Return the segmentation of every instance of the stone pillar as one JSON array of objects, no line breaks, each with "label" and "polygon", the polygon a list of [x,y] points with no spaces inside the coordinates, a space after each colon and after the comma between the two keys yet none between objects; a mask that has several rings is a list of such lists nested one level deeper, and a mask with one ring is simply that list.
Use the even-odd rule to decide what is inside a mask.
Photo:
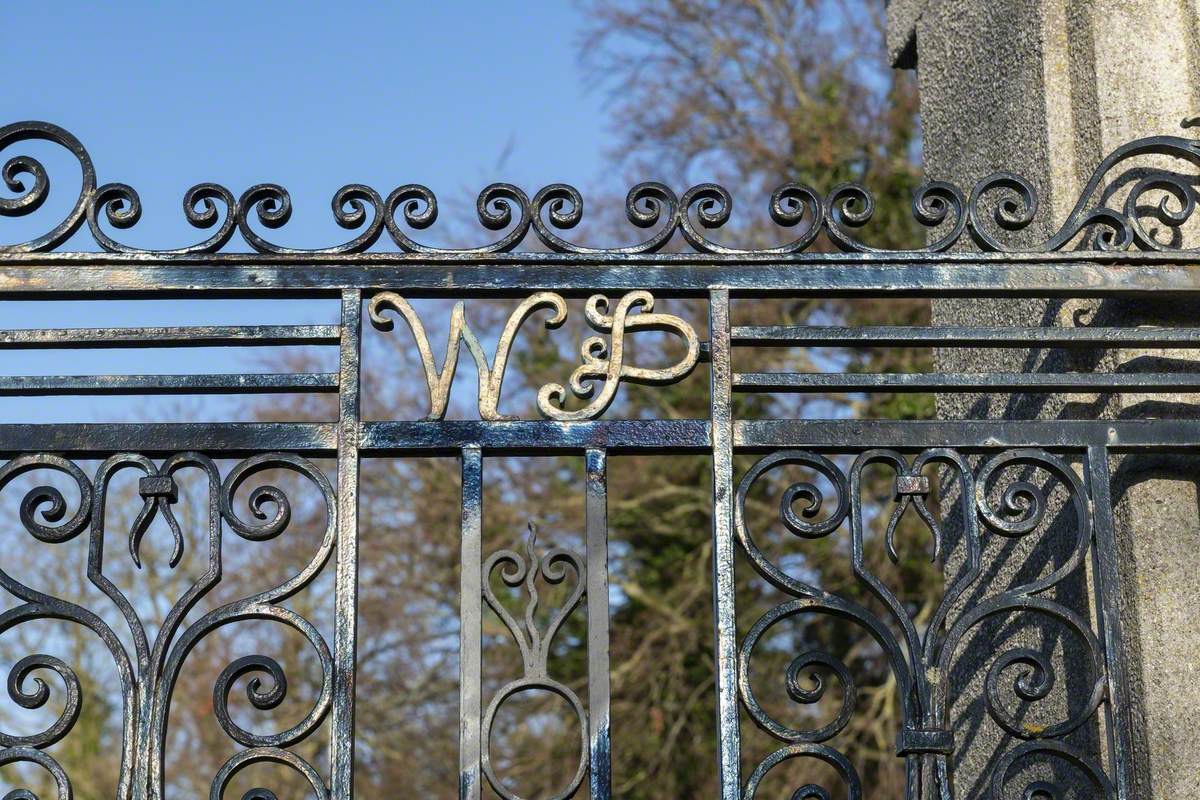
[{"label": "stone pillar", "polygon": [[[1037,187],[1041,202],[1037,221],[1012,241],[1033,244],[1048,238],[1061,225],[1099,160],[1121,143],[1150,134],[1186,135],[1180,123],[1200,116],[1200,0],[890,0],[888,46],[896,67],[918,70],[926,175],[970,188],[977,179],[1001,169],[1022,174]],[[1113,467],[1123,591],[1122,612],[1134,694],[1134,762],[1136,797],[1175,798],[1200,796],[1200,514],[1198,510],[1199,457],[1128,458]],[[1024,300],[986,303],[948,299],[933,302],[934,324],[1046,325],[1103,324],[1200,325],[1200,304]],[[949,395],[939,399],[938,414],[945,418],[1112,418],[1136,416],[1200,415],[1197,397]],[[935,356],[940,371],[1114,370],[1132,358],[1163,355],[1114,350],[1099,354],[946,349]],[[1197,358],[1195,351],[1170,356]],[[986,765],[966,764],[968,773]]]}]

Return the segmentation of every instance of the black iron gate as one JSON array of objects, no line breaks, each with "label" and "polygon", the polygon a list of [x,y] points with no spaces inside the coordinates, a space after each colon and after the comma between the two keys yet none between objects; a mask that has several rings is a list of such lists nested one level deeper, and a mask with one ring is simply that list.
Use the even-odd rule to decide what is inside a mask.
[{"label": "black iron gate", "polygon": [[[551,692],[565,700],[580,721],[581,741],[575,778],[557,796],[610,797],[607,469],[609,455],[707,453],[712,462],[714,647],[721,797],[752,798],[777,765],[797,758],[833,767],[842,787],[802,786],[793,798],[874,797],[833,741],[856,710],[853,672],[838,656],[816,650],[797,653],[784,679],[793,702],[816,704],[829,682],[841,684],[842,704],[818,727],[792,728],[757,701],[750,674],[757,644],[777,623],[802,615],[857,628],[890,665],[904,718],[893,744],[907,769],[909,797],[952,797],[957,732],[948,717],[952,669],[963,638],[990,616],[1036,614],[1065,629],[1081,647],[1085,692],[1060,720],[1032,725],[1021,708],[1046,697],[1055,681],[1054,655],[1030,647],[996,648],[978,699],[1010,743],[993,763],[985,789],[995,796],[1058,797],[1053,778],[1065,769],[1076,790],[1107,797],[1131,797],[1131,727],[1119,616],[1110,459],[1131,451],[1200,450],[1200,419],[922,421],[746,418],[735,413],[740,393],[905,392],[1184,392],[1200,390],[1200,374],[1191,371],[880,374],[740,372],[738,350],[754,347],[1198,347],[1199,328],[738,326],[731,319],[731,302],[762,297],[1195,297],[1200,291],[1200,257],[1178,241],[1195,207],[1194,180],[1162,169],[1143,169],[1119,208],[1108,191],[1118,167],[1141,155],[1200,164],[1200,143],[1169,136],[1133,142],[1102,162],[1066,224],[1040,248],[1005,249],[1004,233],[1029,227],[1038,203],[1027,181],[1005,172],[983,179],[969,195],[944,182],[922,186],[912,208],[934,242],[918,252],[877,252],[855,237],[873,209],[867,190],[846,184],[824,196],[798,183],[783,186],[770,200],[773,222],[799,233],[780,247],[743,252],[711,238],[729,217],[731,198],[718,185],[698,185],[679,197],[662,184],[639,184],[627,196],[627,219],[655,232],[635,245],[595,250],[562,238],[582,217],[583,199],[565,184],[546,187],[531,199],[511,184],[490,185],[478,198],[479,221],[501,238],[464,251],[427,247],[412,237],[436,219],[436,199],[424,186],[401,186],[385,198],[367,185],[347,185],[333,199],[335,220],[359,234],[343,245],[305,252],[273,244],[255,227],[278,228],[290,218],[290,198],[279,185],[255,185],[239,197],[215,183],[193,187],[183,201],[188,223],[216,231],[198,244],[160,252],[127,247],[106,231],[131,227],[142,212],[136,192],[121,183],[98,186],[90,157],[74,137],[53,125],[23,122],[0,129],[0,148],[39,138],[67,148],[81,164],[84,185],[66,218],[43,237],[1,249],[0,290],[7,301],[115,298],[300,297],[341,305],[339,324],[27,329],[0,331],[3,349],[308,345],[338,348],[337,371],[272,374],[0,376],[2,396],[336,393],[338,419],[318,422],[0,424],[0,488],[33,471],[59,472],[75,485],[74,505],[54,486],[34,487],[20,501],[20,525],[43,546],[90,536],[87,576],[129,622],[132,648],[95,611],[29,587],[30,576],[0,570],[0,583],[16,600],[0,618],[0,632],[44,617],[75,622],[93,631],[110,651],[123,694],[119,797],[160,798],[164,789],[164,740],[180,665],[208,632],[244,620],[274,620],[301,633],[318,654],[323,673],[317,703],[294,728],[267,735],[242,729],[228,710],[229,690],[248,676],[255,707],[276,703],[283,671],[271,657],[247,653],[220,673],[213,712],[239,748],[212,781],[215,798],[244,767],[269,760],[297,770],[320,798],[353,795],[359,467],[371,457],[453,455],[461,460],[460,797],[514,796],[492,762],[492,723],[502,703],[521,692]],[[586,462],[585,551],[484,552],[480,534],[485,466],[491,456],[573,454]],[[105,559],[139,558],[140,539],[154,520],[168,521],[180,550],[176,473],[188,467],[209,475],[208,571],[173,607],[158,631],[147,632],[129,600],[105,576]],[[277,585],[188,619],[188,613],[221,579],[221,543],[226,529],[247,540],[269,540],[288,529],[293,502],[282,489],[261,485],[249,494],[249,519],[235,501],[240,487],[266,469],[295,472],[327,509],[327,527],[304,569]],[[960,554],[933,617],[921,619],[863,564],[862,475],[881,466],[893,473],[893,526],[905,512],[925,519],[935,556],[952,547]],[[777,521],[800,541],[842,536],[855,574],[875,600],[873,608],[813,584],[757,544],[744,507],[759,479],[782,467],[808,471],[784,491]],[[426,419],[364,421],[360,409],[361,341],[366,324],[386,331],[402,318],[423,365],[430,404]],[[501,388],[510,351],[530,316],[555,328],[580,298],[594,336],[584,341],[575,373],[538,391],[535,409],[505,409]],[[32,676],[56,671],[67,695],[55,724],[33,735],[0,734],[0,764],[30,762],[49,772],[61,798],[73,791],[53,752],[79,717],[79,678],[68,663],[36,653],[12,666],[8,696],[26,709],[43,706],[52,690]],[[702,419],[606,419],[624,384],[677,382],[699,369],[709,371],[710,415]],[[988,596],[974,592],[996,539],[1019,539],[1045,529],[1050,508],[1067,509],[1058,560]],[[440,360],[412,300],[508,298],[512,312],[497,339],[476,335],[461,304],[450,311],[447,348]],[[481,621],[488,607],[503,621],[523,655],[524,673],[488,697],[481,689]],[[113,474],[137,471],[140,509],[126,552],[103,552],[105,504]],[[555,678],[547,653],[563,621],[574,613],[587,619],[587,687],[580,693]],[[502,582],[535,597],[539,579],[574,587],[549,627],[517,619],[493,589]],[[16,197],[0,201],[5,217],[34,213],[48,195],[47,171],[32,157],[8,159],[3,178]],[[736,623],[734,568],[751,569],[781,592],[782,602],[746,630]],[[288,605],[289,598],[332,570],[336,622],[331,641]],[[445,420],[450,389],[463,344],[478,370],[478,420]],[[644,330],[676,337],[679,359],[663,367],[635,363],[626,348]],[[329,725],[329,764],[310,763],[288,748]],[[743,753],[739,731],[752,722],[778,740],[772,753]],[[928,509],[931,468],[947,486],[955,524]],[[684,298],[707,303],[707,336],[671,307]],[[52,252],[86,224],[102,252]],[[1055,591],[1064,580],[1091,582],[1083,607],[1070,607]],[[1083,750],[1072,736],[1085,727],[1097,732],[1095,753]],[[253,252],[221,252],[237,232]],[[746,471],[735,470],[735,453],[759,459]],[[332,479],[313,460],[336,458]],[[1147,214],[1165,224],[1165,232],[1145,229]],[[545,252],[513,252],[527,239]],[[983,252],[947,252],[973,241]],[[376,246],[385,232],[398,251]],[[1051,764],[1045,779],[1028,764]]]}]

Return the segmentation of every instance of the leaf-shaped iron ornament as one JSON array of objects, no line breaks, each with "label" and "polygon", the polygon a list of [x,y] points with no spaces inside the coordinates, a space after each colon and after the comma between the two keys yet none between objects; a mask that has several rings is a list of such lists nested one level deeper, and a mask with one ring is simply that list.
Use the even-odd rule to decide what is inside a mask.
[{"label": "leaf-shaped iron ornament", "polygon": [[[481,765],[490,785],[506,800],[522,800],[496,776],[491,757],[491,736],[495,718],[502,705],[514,695],[539,691],[552,693],[567,702],[576,716],[580,733],[580,755],[575,773],[566,786],[551,796],[550,800],[565,800],[575,794],[588,770],[589,752],[587,716],[579,697],[573,690],[549,676],[550,649],[559,630],[579,604],[585,592],[586,583],[584,561],[578,554],[566,549],[554,549],[540,556],[537,547],[537,525],[530,521],[524,557],[511,549],[494,553],[483,565],[483,591],[486,602],[510,631],[522,654],[524,674],[496,692],[482,720],[482,738]],[[544,630],[537,625],[536,616],[540,600],[537,585],[539,578],[550,584],[559,584],[569,579],[574,583],[565,601],[552,615]],[[523,587],[527,597],[522,624],[513,616],[494,592],[490,579],[498,567],[503,584],[513,588]]]},{"label": "leaf-shaped iron ornament", "polygon": [[129,553],[137,568],[141,569],[140,545],[143,538],[156,514],[161,515],[172,533],[174,545],[168,565],[172,568],[176,567],[182,558],[184,547],[183,534],[171,508],[178,498],[177,489],[173,476],[169,474],[152,474],[141,478],[139,482],[139,493],[145,503],[131,527],[129,538]]}]

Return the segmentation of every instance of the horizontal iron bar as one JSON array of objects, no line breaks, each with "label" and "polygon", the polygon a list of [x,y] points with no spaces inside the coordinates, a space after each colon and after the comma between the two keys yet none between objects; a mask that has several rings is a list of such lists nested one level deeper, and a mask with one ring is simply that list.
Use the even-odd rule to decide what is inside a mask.
[{"label": "horizontal iron bar", "polygon": [[869,373],[734,373],[733,388],[741,392],[824,392],[829,391],[876,392],[995,392],[1036,391],[1059,392],[1066,391],[1089,392],[1118,391],[1143,392],[1167,392],[1200,390],[1200,373]]},{"label": "horizontal iron bar", "polygon": [[466,446],[479,446],[486,450],[497,450],[513,454],[540,452],[580,453],[588,449],[604,449],[610,452],[701,451],[709,448],[709,424],[707,420],[690,419],[686,420],[620,420],[585,422],[563,422],[539,420],[495,421],[407,421],[366,423],[360,442],[360,452],[372,451],[379,453],[416,451],[451,454]]},{"label": "horizontal iron bar", "polygon": [[0,330],[0,349],[81,348],[125,348],[301,345],[337,345],[340,341],[340,327],[335,325],[275,325],[271,326],[222,326],[24,329]]},{"label": "horizontal iron bar", "polygon": [[851,453],[874,448],[887,448],[910,452],[942,447],[973,451],[999,448],[1036,447],[1083,450],[1089,445],[1105,446],[1116,452],[1150,450],[1161,452],[1200,449],[1200,420],[1040,420],[1018,421],[990,420],[909,421],[889,420],[748,420],[735,423],[735,446],[744,451],[760,452],[781,448],[810,448],[827,452]]},{"label": "horizontal iron bar", "polygon": [[1075,347],[1112,346],[1130,344],[1142,347],[1200,347],[1200,328],[1119,327],[1042,328],[1038,327],[961,327],[872,326],[860,327],[818,326],[746,326],[733,328],[731,334],[732,344],[746,346],[851,346],[888,347],[926,344],[944,347],[1009,347],[1038,346]]},{"label": "horizontal iron bar", "polygon": [[[786,447],[805,448],[834,453],[850,453],[875,448],[890,448],[909,452],[937,447],[978,450],[1029,446],[1081,451],[1090,445],[1109,446],[1115,453],[1142,450],[1173,451],[1200,449],[1200,420],[1130,420],[1108,421],[1065,420],[1001,421],[789,420],[743,420],[734,422],[734,445],[739,451],[758,452]],[[712,447],[707,419],[660,421],[624,420],[589,422],[518,421],[364,422],[360,454],[368,456],[452,454],[455,446],[479,446],[492,455],[540,453],[578,453],[599,444],[613,452],[705,453]],[[158,423],[0,424],[0,454],[7,456],[23,452],[54,452],[73,457],[98,456],[124,451],[161,455],[190,450],[233,456],[268,451],[290,451],[318,458],[336,454],[335,423],[240,423]]]},{"label": "horizontal iron bar", "polygon": [[289,451],[314,456],[332,456],[336,451],[336,425],[332,423],[274,423],[243,422],[239,423],[134,423],[0,424],[0,451],[7,455],[23,452],[52,452],[72,457],[121,452],[135,452],[153,456],[191,450],[235,456],[242,456],[267,451]]},{"label": "horizontal iron bar", "polygon": [[493,256],[485,264],[469,258],[443,265],[436,258],[402,261],[372,260],[367,254],[330,264],[298,257],[288,263],[249,255],[234,261],[213,257],[201,264],[180,263],[161,257],[143,259],[143,263],[29,262],[0,256],[0,297],[10,299],[25,297],[69,298],[142,296],[165,297],[197,295],[328,296],[347,288],[399,291],[409,297],[521,296],[533,290],[552,290],[575,296],[645,289],[664,297],[700,296],[715,288],[727,288],[736,295],[784,294],[794,296],[1038,296],[1185,295],[1200,292],[1200,256],[1175,255],[1174,261],[1121,262],[1084,258],[1071,261],[979,258],[965,264],[944,254],[927,255],[921,260],[903,259],[838,262],[744,259],[624,262],[619,259],[595,263],[500,259]]},{"label": "horizontal iron bar", "polygon": [[525,252],[453,252],[408,253],[400,252],[328,253],[313,252],[281,253],[237,252],[174,254],[143,251],[126,253],[98,251],[14,252],[0,254],[0,265],[7,263],[46,266],[67,264],[129,266],[177,264],[201,266],[258,263],[276,265],[440,265],[459,264],[508,265],[517,264],[599,266],[618,264],[641,265],[716,264],[786,264],[793,268],[816,264],[878,264],[936,262],[953,264],[1040,263],[1056,264],[1086,262],[1119,265],[1168,265],[1200,261],[1200,252],[1193,250],[1098,250],[1023,251],[961,251],[931,252],[919,250],[860,252],[815,252],[785,253],[755,252],[719,254],[689,252],[677,253],[623,253],[614,251],[593,253]]},{"label": "horizontal iron bar", "polygon": [[310,392],[337,392],[339,376],[335,373],[295,373],[291,374],[207,374],[185,375],[104,375],[82,376],[0,376],[0,396],[102,395],[226,394],[244,394]]}]

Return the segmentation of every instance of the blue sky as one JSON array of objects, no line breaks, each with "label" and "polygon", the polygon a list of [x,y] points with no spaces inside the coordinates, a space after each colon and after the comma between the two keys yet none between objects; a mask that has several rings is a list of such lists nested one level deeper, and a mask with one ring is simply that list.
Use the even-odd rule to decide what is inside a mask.
[{"label": "blue sky", "polygon": [[425,182],[439,193],[503,177],[538,184],[560,179],[586,184],[599,176],[605,136],[601,93],[587,92],[576,59],[582,16],[570,0],[541,0],[512,4],[473,2],[343,4],[311,2],[99,3],[9,2],[4,7],[8,63],[32,65],[4,83],[8,117],[48,119],[66,127],[82,139],[96,160],[100,179],[134,183],[145,199],[161,190],[177,204],[184,188],[200,180],[219,180],[235,186],[274,179],[292,188],[294,201],[314,201],[324,210],[333,189],[353,180],[388,186],[407,181]]},{"label": "blue sky", "polygon": [[[217,181],[237,194],[255,182],[278,182],[290,190],[293,220],[273,238],[296,247],[326,246],[351,237],[333,224],[328,204],[343,183],[366,182],[385,194],[400,183],[424,182],[441,198],[442,220],[472,219],[474,194],[487,183],[506,179],[532,192],[550,181],[568,181],[588,195],[617,188],[605,165],[608,125],[603,92],[590,89],[577,61],[583,14],[570,0],[527,0],[521,3],[461,2],[324,3],[314,2],[95,3],[6,1],[4,8],[6,60],[28,68],[13,70],[0,89],[6,122],[37,118],[61,125],[79,137],[94,159],[100,183],[119,181],[135,186],[143,202],[143,220],[132,230],[118,232],[122,241],[146,247],[173,247],[205,238],[185,223],[179,205],[185,189],[200,181]],[[215,320],[197,302],[76,304],[2,303],[6,327],[169,324],[173,321],[246,323],[329,321],[312,303],[225,304]],[[0,372],[7,374],[67,374],[140,371],[189,372],[228,369],[229,350],[139,353],[132,369],[129,352],[89,351],[85,354],[0,352]],[[20,151],[44,158],[51,175],[51,200],[30,219],[0,221],[3,242],[16,242],[50,228],[75,198],[68,161],[39,143],[0,152],[3,161]],[[111,418],[128,400],[0,399],[0,417],[7,421]],[[94,249],[85,231],[68,249]],[[233,371],[259,368],[245,358]]]}]

